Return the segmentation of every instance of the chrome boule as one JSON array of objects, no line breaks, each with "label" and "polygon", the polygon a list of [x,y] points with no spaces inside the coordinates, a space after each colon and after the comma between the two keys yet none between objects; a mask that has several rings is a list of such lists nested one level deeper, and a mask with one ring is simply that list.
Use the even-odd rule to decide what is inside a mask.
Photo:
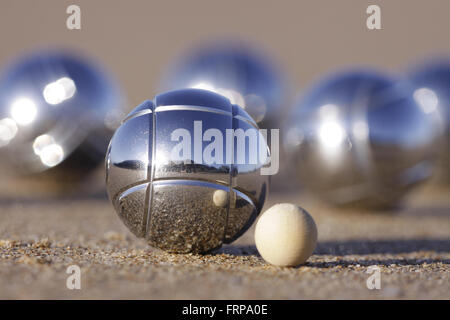
[{"label": "chrome boule", "polygon": [[[249,228],[261,210],[268,191],[268,176],[259,174],[266,162],[239,161],[239,142],[230,144],[227,134],[233,129],[258,130],[256,123],[245,111],[222,96],[209,91],[196,89],[185,89],[159,94],[151,101],[146,101],[134,109],[123,121],[111,140],[106,159],[106,183],[109,196],[117,213],[127,227],[137,236],[147,239],[150,245],[171,252],[206,252],[233,241]],[[267,147],[265,143],[260,146],[267,154]]]},{"label": "chrome boule", "polygon": [[441,139],[442,127],[439,113],[434,105],[425,105],[417,103],[413,96],[413,90],[408,84],[375,72],[363,70],[344,72],[330,77],[319,82],[301,98],[292,111],[285,131],[284,142],[295,167],[299,173],[300,181],[305,188],[321,198],[338,205],[359,205],[371,207],[389,207],[396,204],[412,187],[430,177]]},{"label": "chrome boule", "polygon": [[21,58],[6,69],[0,81],[0,150],[2,166],[10,169],[11,180],[22,178],[24,174],[35,177],[35,182],[54,173],[62,184],[68,180],[72,181],[84,176],[103,161],[109,140],[123,115],[121,97],[117,86],[112,81],[107,73],[86,59],[65,51],[55,50],[36,52]]},{"label": "chrome boule", "polygon": [[440,60],[423,64],[410,71],[405,80],[411,83],[414,90],[413,94],[415,99],[420,103],[424,105],[438,108],[443,120],[445,128],[444,143],[441,149],[439,165],[439,176],[437,180],[443,182],[450,184],[450,60]]},{"label": "chrome boule", "polygon": [[187,54],[177,61],[164,77],[162,86],[163,90],[194,88],[209,90],[220,94],[228,98],[231,102],[240,106],[256,121],[260,128],[279,128],[279,124],[286,102],[286,88],[283,77],[279,69],[271,59],[255,48],[234,43],[225,42],[220,44],[207,44]]}]

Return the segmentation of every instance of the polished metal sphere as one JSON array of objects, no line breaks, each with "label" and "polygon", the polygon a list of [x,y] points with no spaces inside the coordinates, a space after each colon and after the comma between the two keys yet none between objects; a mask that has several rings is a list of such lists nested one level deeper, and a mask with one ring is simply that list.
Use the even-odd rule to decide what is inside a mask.
[{"label": "polished metal sphere", "polygon": [[228,98],[233,103],[243,107],[261,128],[279,128],[280,115],[285,104],[285,96],[286,92],[285,85],[279,70],[271,60],[250,47],[241,46],[236,43],[226,43],[217,45],[213,44],[205,46],[189,54],[175,64],[164,78],[162,86],[163,90],[190,88],[195,88],[209,90],[220,94]]},{"label": "polished metal sphere", "polygon": [[445,133],[444,144],[442,149],[440,165],[440,175],[442,175],[442,181],[450,182],[450,60],[441,60],[425,64],[411,70],[406,81],[410,82],[414,89],[414,97],[419,103],[427,105],[436,106],[441,114],[445,127]]},{"label": "polished metal sphere", "polygon": [[47,171],[58,172],[59,180],[64,181],[69,176],[84,176],[88,169],[95,167],[103,161],[109,140],[123,115],[121,97],[115,84],[105,72],[85,59],[67,52],[55,50],[38,52],[21,58],[4,72],[0,80],[0,152],[3,166],[18,174],[27,174]]},{"label": "polished metal sphere", "polygon": [[345,72],[323,80],[310,90],[294,107],[285,130],[284,142],[294,164],[300,175],[301,182],[305,188],[323,199],[338,205],[356,205],[370,207],[390,207],[396,204],[410,188],[427,178],[431,175],[442,132],[439,114],[433,105],[415,103],[412,88],[389,77],[367,70]]},{"label": "polished metal sphere", "polygon": [[[210,91],[195,89],[183,89],[157,95],[153,101],[146,101],[134,109],[123,121],[111,140],[106,157],[106,181],[108,194],[117,213],[124,223],[136,236],[145,238],[152,246],[171,252],[206,252],[233,241],[249,228],[261,210],[268,190],[268,176],[261,175],[259,169],[268,162],[248,160],[255,154],[247,154],[244,161],[239,160],[242,144],[229,139],[231,130],[249,132],[258,131],[257,125],[245,111],[222,96]],[[267,145],[264,139],[260,147],[267,153]],[[212,155],[215,159],[207,159]]]}]

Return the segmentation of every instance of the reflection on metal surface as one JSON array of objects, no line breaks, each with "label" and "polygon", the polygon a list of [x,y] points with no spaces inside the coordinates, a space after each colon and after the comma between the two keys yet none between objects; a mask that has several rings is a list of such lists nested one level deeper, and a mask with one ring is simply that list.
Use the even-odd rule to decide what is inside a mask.
[{"label": "reflection on metal surface", "polygon": [[353,132],[352,130],[353,135],[355,138],[356,139],[363,141],[367,139],[369,134],[369,130],[368,125],[367,123],[361,120],[357,121],[354,122],[353,127]]},{"label": "reflection on metal surface", "polygon": [[234,43],[227,43],[218,45],[208,45],[192,53],[176,63],[163,82],[162,88],[165,90],[191,88],[207,90],[220,94],[228,98],[232,104],[236,104],[244,108],[261,128],[278,128],[281,113],[284,107],[286,90],[278,70],[270,60],[259,54],[256,49],[241,46]]},{"label": "reflection on metal surface", "polygon": [[322,123],[319,128],[318,133],[319,138],[321,141],[321,145],[323,145],[324,149],[328,150],[336,148],[340,146],[343,141],[345,137],[345,132],[343,128],[338,121],[328,120]]},{"label": "reflection on metal surface", "polygon": [[34,140],[33,147],[34,153],[39,156],[43,164],[48,167],[54,167],[62,161],[64,157],[64,151],[62,147],[55,142],[54,138],[51,135],[45,134],[38,137]]},{"label": "reflection on metal surface", "polygon": [[46,134],[39,136],[34,140],[33,147],[34,153],[39,156],[44,148],[55,143],[55,142],[54,138],[50,135]]},{"label": "reflection on metal surface", "polygon": [[60,145],[56,144],[50,144],[42,149],[39,155],[40,158],[43,164],[49,167],[51,167],[55,166],[61,162],[63,160],[64,156],[64,151]]},{"label": "reflection on metal surface", "polygon": [[82,177],[83,173],[101,163],[111,136],[119,121],[123,117],[121,97],[115,85],[104,72],[83,58],[59,51],[47,51],[32,54],[22,58],[5,70],[0,81],[0,120],[0,142],[2,157],[7,165],[22,173],[42,172],[63,162],[69,163],[64,170],[70,170],[81,167],[77,176]]},{"label": "reflection on metal surface", "polygon": [[37,114],[37,110],[36,105],[31,99],[25,98],[19,98],[13,102],[11,106],[11,115],[14,120],[20,125],[25,126],[31,124],[35,119]]},{"label": "reflection on metal surface", "polygon": [[17,133],[18,129],[17,125],[15,121],[9,118],[5,118],[0,120],[0,147],[9,143],[9,141],[13,139]]},{"label": "reflection on metal surface", "polygon": [[[415,91],[405,83],[399,83],[388,77],[369,71],[357,71],[340,74],[322,81],[310,90],[295,106],[287,124],[284,142],[296,165],[302,184],[315,194],[335,204],[355,204],[380,207],[394,205],[412,186],[430,177],[442,132],[435,104],[436,100],[431,92],[425,89]],[[422,104],[416,103],[415,99],[420,99]]]},{"label": "reflection on metal surface", "polygon": [[434,109],[438,109],[440,116],[445,127],[445,144],[442,149],[439,166],[440,170],[438,179],[442,182],[450,183],[450,60],[438,60],[434,60],[415,68],[408,74],[408,78],[404,80],[408,82],[415,88],[414,97],[425,113],[436,113]]},{"label": "reflection on metal surface", "polygon": [[75,94],[76,88],[74,81],[70,78],[66,77],[63,77],[54,82],[50,83],[44,88],[43,95],[46,102],[52,105],[56,105],[66,100],[71,98]]},{"label": "reflection on metal surface", "polygon": [[[196,145],[192,145],[192,151],[181,160],[174,160],[173,153],[174,147],[179,143],[178,136],[172,132],[188,132],[195,136],[196,122],[201,120],[203,133],[213,129],[225,136],[227,130],[240,128],[245,129],[258,127],[246,112],[220,95],[205,90],[187,89],[164,93],[156,96],[154,100],[144,102],[127,116],[112,138],[106,160],[106,181],[109,196],[118,214],[133,233],[140,237],[145,237],[151,245],[171,252],[206,252],[218,247],[224,242],[231,242],[248,229],[261,210],[268,192],[268,176],[261,176],[259,170],[263,164],[237,163],[237,145],[233,151],[234,157],[231,162],[211,163],[196,159],[195,154]],[[210,141],[202,140],[200,148],[207,151]],[[231,148],[223,139],[220,144],[225,151]],[[225,159],[227,154],[216,153],[216,157]]]}]

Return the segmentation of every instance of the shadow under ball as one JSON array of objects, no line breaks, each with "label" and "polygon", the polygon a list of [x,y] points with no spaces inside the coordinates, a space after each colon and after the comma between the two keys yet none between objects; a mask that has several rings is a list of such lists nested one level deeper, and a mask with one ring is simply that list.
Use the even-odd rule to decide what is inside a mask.
[{"label": "shadow under ball", "polygon": [[190,53],[175,63],[164,78],[162,85],[163,90],[193,88],[209,90],[227,97],[231,102],[240,106],[256,121],[260,128],[270,129],[279,127],[281,115],[285,106],[286,98],[286,89],[280,72],[273,62],[265,56],[259,53],[255,48],[232,43],[216,44],[212,43]]},{"label": "shadow under ball", "polygon": [[[268,190],[268,177],[260,174],[261,163],[252,164],[248,161],[239,165],[237,161],[227,162],[225,150],[222,161],[209,162],[195,158],[195,144],[193,142],[191,154],[182,161],[173,159],[172,150],[179,144],[178,140],[172,141],[173,133],[180,129],[185,130],[196,140],[196,122],[201,121],[203,134],[210,129],[216,129],[225,137],[227,129],[258,129],[257,125],[245,111],[222,96],[209,91],[194,89],[187,89],[167,92],[156,96],[153,101],[146,101],[134,109],[123,121],[111,140],[106,159],[106,181],[108,194],[118,215],[127,227],[137,236],[147,239],[150,245],[170,252],[187,253],[203,253],[219,247],[224,243],[231,243],[248,229],[262,209]],[[202,141],[199,146],[205,151],[210,142]],[[220,147],[227,151],[226,139],[224,138]],[[238,154],[234,148],[234,157]]]},{"label": "shadow under ball", "polygon": [[442,131],[441,120],[436,108],[432,106],[420,104],[415,101],[412,88],[405,83],[400,83],[389,77],[370,71],[344,72],[322,80],[306,93],[293,109],[285,130],[284,143],[299,174],[302,185],[317,196],[336,205],[354,205],[366,207],[385,208],[395,206],[398,202],[412,187],[425,180],[432,174],[435,158],[440,145]]},{"label": "shadow under ball", "polygon": [[410,82],[414,89],[414,96],[422,103],[429,104],[437,107],[442,117],[445,127],[445,131],[444,144],[441,151],[441,155],[439,165],[439,175],[438,180],[450,184],[450,60],[445,61],[441,61],[424,64],[417,68],[411,70],[406,81]]},{"label": "shadow under ball", "polygon": [[10,173],[11,184],[21,184],[20,191],[26,190],[26,185],[50,189],[56,192],[62,192],[76,188],[76,183],[80,181],[103,161],[109,141],[123,114],[121,97],[115,84],[103,70],[89,61],[66,51],[53,50],[37,52],[21,58],[7,69],[0,80],[0,150],[2,166]]}]

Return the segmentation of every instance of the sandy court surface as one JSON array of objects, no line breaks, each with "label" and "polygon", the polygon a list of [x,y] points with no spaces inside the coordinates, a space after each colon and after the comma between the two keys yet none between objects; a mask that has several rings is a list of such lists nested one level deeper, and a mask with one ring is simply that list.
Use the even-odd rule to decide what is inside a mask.
[{"label": "sandy court surface", "polygon": [[[72,185],[64,173],[65,186],[55,183],[41,187],[41,175],[32,181],[10,183],[4,178],[10,169],[0,168],[0,299],[40,298],[49,299],[113,298],[136,299],[170,298],[241,299],[266,298],[282,299],[323,298],[399,298],[450,299],[450,191],[427,188],[414,192],[403,208],[389,213],[338,211],[297,192],[285,185],[295,178],[279,178],[283,185],[271,193],[265,208],[279,202],[290,202],[302,205],[315,219],[319,233],[318,248],[306,264],[298,268],[279,268],[268,265],[259,256],[254,245],[252,228],[237,241],[213,254],[203,256],[166,254],[149,248],[143,240],[136,239],[121,222],[106,197],[48,200],[11,200],[18,192],[29,197],[45,197],[50,189],[65,193]],[[0,6],[0,39],[6,39],[0,53],[0,69],[29,50],[52,47],[72,48],[102,63],[115,76],[125,95],[128,110],[159,93],[160,80],[173,60],[202,42],[221,39],[239,39],[264,50],[280,64],[290,88],[285,106],[291,106],[294,97],[324,76],[347,67],[365,66],[392,73],[403,72],[425,58],[450,52],[448,37],[450,1],[436,0],[382,1],[382,30],[368,31],[366,25],[367,1],[287,1],[282,4],[274,1],[249,0],[214,1],[198,0],[171,2],[161,0],[128,2],[115,0],[77,1],[82,9],[82,29],[68,31],[65,24],[67,1],[38,1],[2,0]],[[81,267],[82,290],[66,289],[67,267],[74,264]],[[381,268],[381,290],[367,290],[367,268],[375,264]],[[86,194],[94,184],[104,187],[104,177],[102,172],[82,187]]]},{"label": "sandy court surface", "polygon": [[[232,245],[225,246],[216,253],[207,255],[184,255],[168,254],[149,248],[144,241],[136,239],[122,224],[105,197],[51,201],[30,200],[21,202],[2,200],[0,204],[0,298],[14,299],[31,298],[60,299],[99,298],[172,299],[241,299],[268,298],[277,299],[330,298],[401,298],[450,299],[450,199],[447,191],[426,188],[413,194],[403,208],[391,213],[337,211],[305,196],[292,192],[272,193],[265,208],[279,202],[299,203],[309,211],[316,221],[319,232],[319,242],[314,254],[305,265],[298,268],[281,268],[267,265],[257,253],[253,239],[253,228]],[[81,290],[67,290],[66,285],[66,268],[74,263],[81,267]],[[367,268],[372,265],[379,265],[381,272],[381,290],[370,290],[366,288]]]}]

